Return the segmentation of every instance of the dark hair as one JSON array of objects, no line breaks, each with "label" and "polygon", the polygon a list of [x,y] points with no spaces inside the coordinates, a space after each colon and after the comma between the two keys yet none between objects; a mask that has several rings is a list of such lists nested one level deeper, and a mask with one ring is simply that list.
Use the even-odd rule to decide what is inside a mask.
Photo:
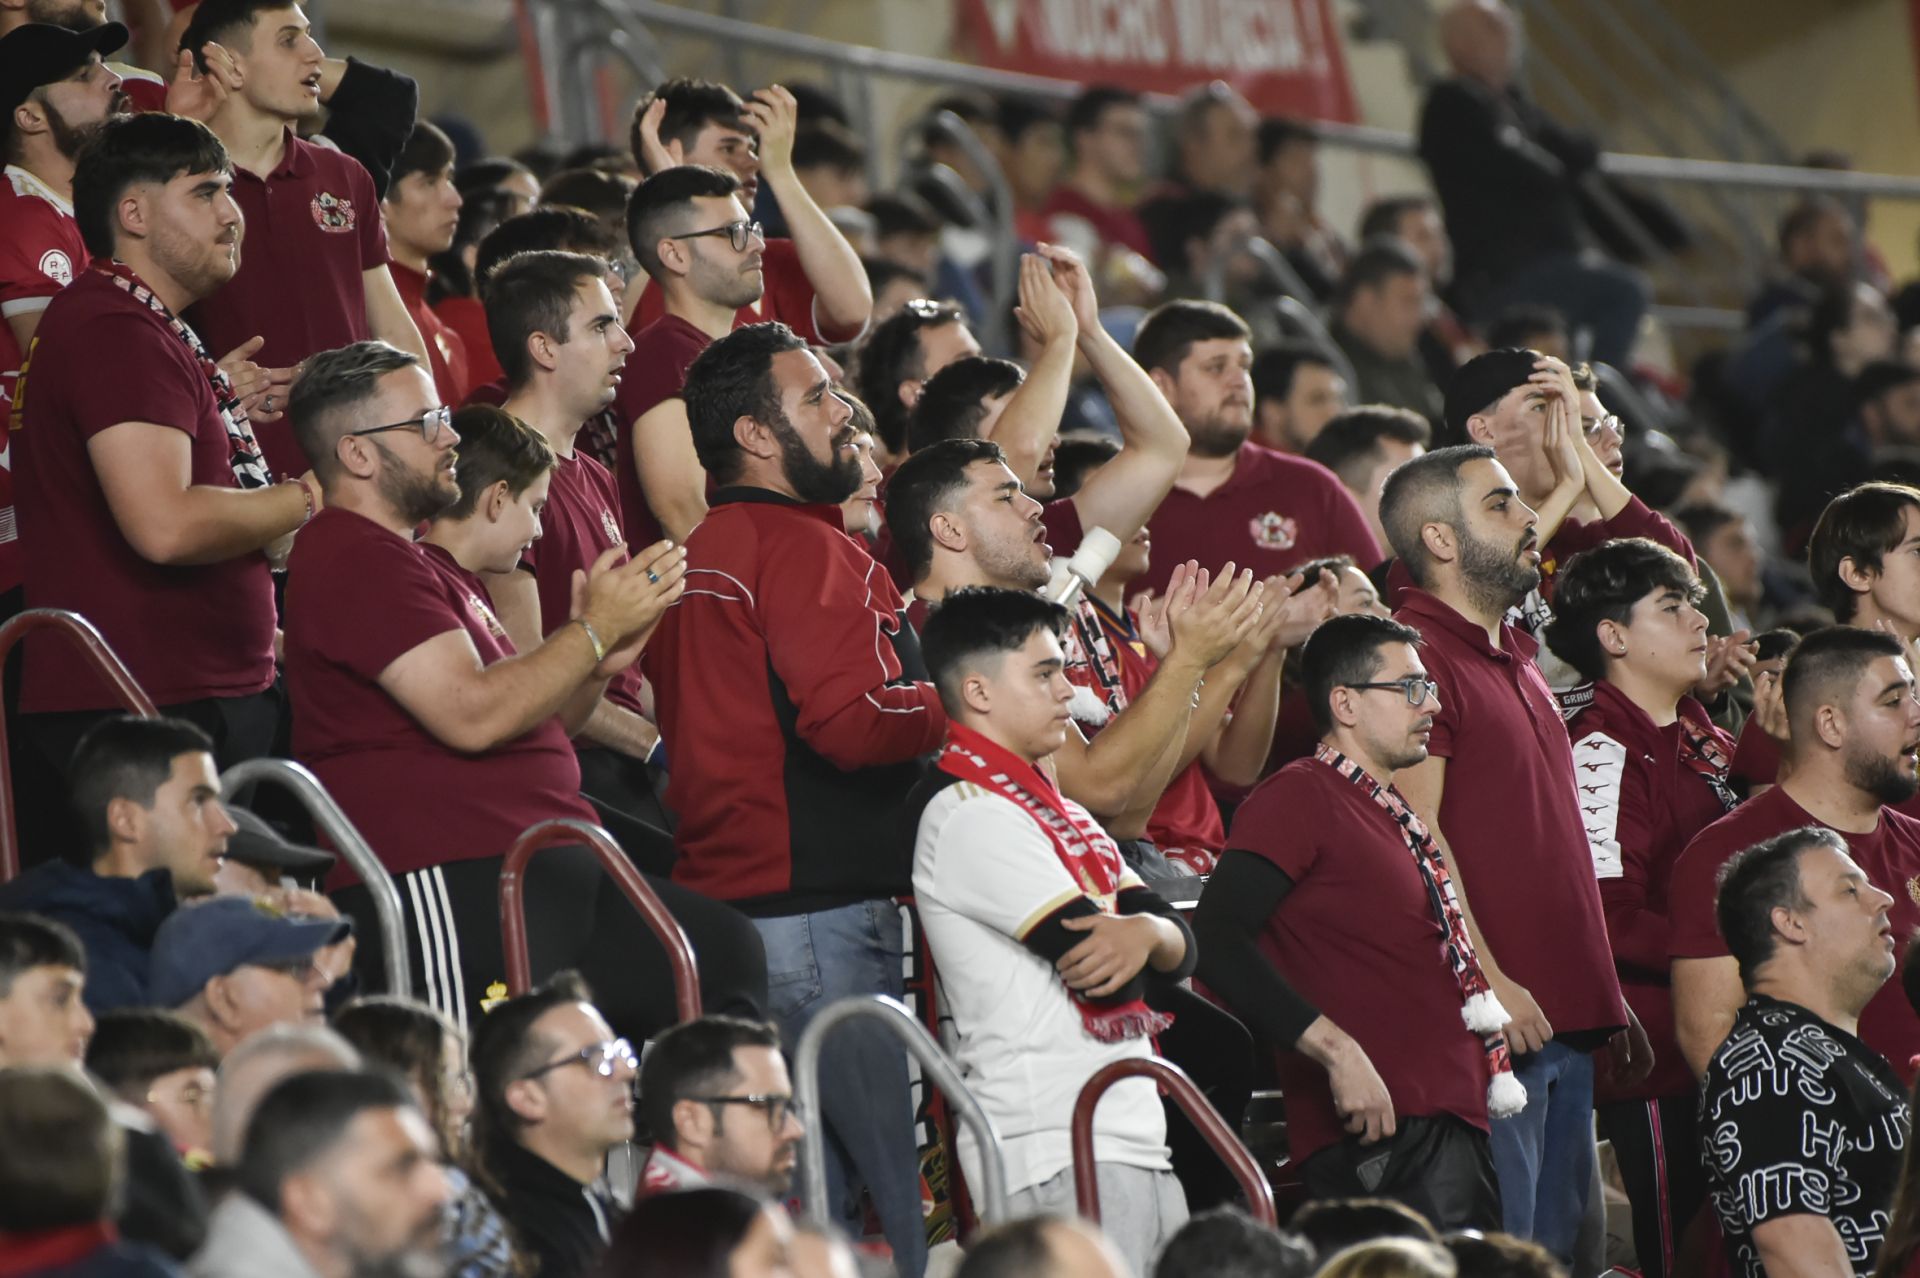
[{"label": "dark hair", "polygon": [[417,1108],[405,1082],[385,1071],[327,1069],[298,1072],[283,1079],[266,1092],[249,1120],[234,1180],[236,1188],[277,1216],[284,1182],[336,1147],[355,1118],[368,1110]]},{"label": "dark hair", "polygon": [[1442,1242],[1453,1257],[1459,1278],[1566,1278],[1566,1272],[1550,1252],[1539,1244],[1499,1232],[1484,1233],[1465,1231],[1448,1234]]},{"label": "dark hair", "polygon": [[881,438],[889,452],[899,454],[905,447],[909,407],[900,401],[899,386],[904,381],[924,378],[925,363],[919,335],[922,330],[966,321],[965,312],[957,305],[928,303],[920,306],[910,305],[875,325],[857,352],[853,371],[855,387],[874,413]]},{"label": "dark hair", "polygon": [[1061,114],[1053,104],[1040,99],[1015,95],[999,97],[996,107],[996,123],[1008,145],[1017,145],[1021,138],[1032,129],[1046,125],[1060,126]]},{"label": "dark hair", "polygon": [[1820,195],[1808,195],[1801,198],[1782,215],[1777,230],[1777,246],[1780,254],[1784,259],[1793,241],[1815,230],[1819,223],[1830,218],[1837,218],[1852,226],[1852,218],[1843,205],[1831,197]]},{"label": "dark hair", "polygon": [[1464,528],[1464,507],[1461,497],[1460,470],[1471,461],[1496,459],[1493,449],[1480,445],[1461,445],[1433,450],[1394,469],[1384,482],[1380,500],[1380,520],[1394,552],[1416,584],[1424,587],[1431,581],[1431,566],[1422,531],[1426,525],[1439,522],[1457,530]]},{"label": "dark hair", "polygon": [[1836,832],[1820,826],[1809,826],[1785,832],[1734,854],[1718,872],[1715,904],[1716,922],[1731,954],[1737,961],[1742,982],[1750,991],[1759,969],[1774,955],[1776,944],[1771,916],[1774,909],[1806,910],[1812,906],[1802,886],[1799,862],[1802,853],[1820,845],[1848,854],[1848,846]]},{"label": "dark hair", "polygon": [[1548,647],[1589,681],[1605,679],[1609,662],[1596,632],[1601,620],[1626,625],[1636,604],[1654,592],[1671,589],[1696,607],[1704,600],[1705,590],[1691,566],[1667,548],[1647,538],[1614,539],[1573,556],[1555,577],[1553,616],[1544,633]]},{"label": "dark hair", "polygon": [[896,280],[907,280],[912,282],[916,288],[924,288],[925,280],[920,272],[892,260],[875,257],[862,257],[861,263],[873,295],[877,298],[881,291]]},{"label": "dark hair", "polygon": [[806,343],[781,322],[766,322],[740,328],[707,346],[687,369],[682,397],[687,407],[690,431],[701,465],[718,485],[737,479],[741,465],[741,451],[733,433],[736,420],[745,416],[772,427],[786,422],[772,368],[774,357],[783,352],[806,349]]},{"label": "dark hair", "polygon": [[1831,283],[1820,289],[1806,315],[1804,334],[1805,342],[1815,364],[1830,368],[1834,366],[1833,338],[1852,325],[1863,287],[1878,295],[1878,290],[1871,285],[1850,279]]},{"label": "dark hair", "polygon": [[827,168],[839,173],[864,173],[867,161],[867,149],[864,141],[847,126],[836,121],[827,119],[806,124],[797,130],[793,146],[792,162],[796,170]]},{"label": "dark hair", "polygon": [[577,971],[558,972],[527,993],[510,998],[488,1010],[470,1034],[469,1059],[474,1075],[473,1147],[483,1160],[494,1157],[500,1144],[516,1139],[523,1123],[506,1098],[508,1088],[542,1063],[551,1046],[533,1032],[534,1024],[551,1010],[576,1003],[593,1001],[591,992]]},{"label": "dark hair", "polygon": [[1858,413],[1874,404],[1892,391],[1920,381],[1920,369],[1902,360],[1885,359],[1869,362],[1856,376],[1850,388],[1852,412]]},{"label": "dark hair", "polygon": [[1337,285],[1332,302],[1335,311],[1344,309],[1360,291],[1378,289],[1391,279],[1403,276],[1424,277],[1424,269],[1419,260],[1403,241],[1396,237],[1366,242],[1349,262]]},{"label": "dark hair", "polygon": [[637,101],[633,110],[629,131],[629,144],[634,160],[643,174],[648,173],[641,134],[641,122],[656,100],[664,100],[667,105],[658,129],[658,138],[663,145],[676,142],[683,148],[690,147],[708,125],[717,125],[747,133],[752,131],[742,115],[743,100],[729,87],[715,82],[691,78],[677,78],[668,81]]},{"label": "dark hair", "polygon": [[78,1070],[70,1066],[22,1067],[0,1069],[0,1233],[21,1234],[98,1222],[113,1213],[120,1179],[124,1137],[105,1100]]},{"label": "dark hair", "polygon": [[928,379],[908,417],[906,441],[909,454],[942,439],[976,437],[988,410],[987,399],[1012,394],[1024,382],[1025,374],[1019,365],[1007,360],[983,356],[970,356],[954,361]]},{"label": "dark hair", "polygon": [[195,1022],[173,1012],[155,1008],[124,1007],[100,1013],[85,1052],[85,1068],[115,1092],[143,1092],[156,1079],[179,1070],[218,1067],[221,1056],[206,1031]]},{"label": "dark hair", "polygon": [[1161,195],[1145,201],[1137,210],[1156,260],[1167,263],[1172,270],[1185,270],[1189,264],[1188,248],[1193,240],[1208,240],[1228,216],[1250,205],[1244,200],[1215,191],[1204,190]]},{"label": "dark hair", "polygon": [[969,469],[978,462],[1005,462],[1004,450],[988,439],[954,439],[937,442],[915,452],[902,462],[888,481],[885,506],[886,524],[896,547],[907,566],[912,580],[917,583],[932,567],[935,546],[929,524],[932,515],[946,511],[955,494],[967,487]]},{"label": "dark hair", "polygon": [[738,1247],[768,1204],[764,1200],[735,1188],[705,1186],[641,1198],[615,1228],[606,1252],[589,1271],[590,1278],[729,1278],[731,1253]]},{"label": "dark hair", "polygon": [[1536,348],[1540,336],[1556,336],[1564,343],[1568,337],[1568,327],[1565,317],[1558,309],[1547,305],[1520,303],[1503,308],[1488,325],[1486,332],[1487,343],[1490,348]]},{"label": "dark hair", "polygon": [[70,767],[73,808],[80,820],[91,851],[102,853],[112,844],[107,819],[108,806],[114,798],[129,798],[144,808],[152,808],[157,790],[171,778],[173,760],[183,754],[198,753],[213,754],[214,744],[204,731],[190,722],[175,718],[120,715],[100,721],[83,735],[74,751]]},{"label": "dark hair", "polygon": [[1050,1278],[1055,1272],[1047,1230],[1069,1224],[1064,1218],[1047,1215],[1037,1215],[1000,1223],[978,1233],[970,1241],[952,1278]]},{"label": "dark hair", "polygon": [[1790,658],[1803,637],[1793,629],[1782,626],[1762,632],[1754,637],[1757,661],[1765,662],[1781,658]]},{"label": "dark hair", "polygon": [[289,394],[286,411],[296,439],[323,484],[339,471],[335,447],[347,430],[367,423],[338,421],[347,411],[361,406],[377,393],[379,382],[390,373],[420,365],[419,357],[381,341],[368,340],[313,355],[306,360]]},{"label": "dark hair", "polygon": [[1383,665],[1380,649],[1391,643],[1419,644],[1421,637],[1417,630],[1393,620],[1364,613],[1332,617],[1314,629],[1304,646],[1302,661],[1303,678],[1316,731],[1323,735],[1333,728],[1329,697],[1334,688],[1370,681]]},{"label": "dark hair", "polygon": [[[250,48],[251,29],[259,13],[276,11],[294,7],[300,0],[203,0],[195,9],[179,40],[178,49],[192,52],[196,68],[202,75],[208,71],[202,52],[208,42],[217,42],[231,48]],[[237,43],[241,27],[250,44],[244,46]]]},{"label": "dark hair", "polygon": [[[1822,704],[1837,704],[1850,696],[1871,663],[1882,657],[1907,657],[1905,646],[1889,633],[1837,624],[1804,637],[1795,649],[1782,674],[1782,694],[1790,723],[1803,726]],[[1798,739],[1802,730],[1797,725],[1794,736]]]},{"label": "dark hair", "polygon": [[180,176],[200,173],[227,174],[233,170],[229,155],[218,137],[201,122],[156,111],[109,117],[95,128],[75,157],[71,196],[76,223],[90,255],[109,258],[115,254],[119,228],[117,206],[129,187],[148,183],[163,185]]},{"label": "dark hair", "polygon": [[928,148],[951,144],[950,139],[934,120],[943,111],[952,113],[971,129],[998,128],[998,111],[995,103],[979,95],[967,92],[954,92],[943,96],[931,103],[924,114],[919,134],[922,147]]},{"label": "dark hair", "polygon": [[1290,1221],[1290,1230],[1308,1240],[1320,1257],[1328,1257],[1348,1247],[1387,1238],[1402,1238],[1439,1243],[1440,1236],[1430,1223],[1416,1211],[1396,1201],[1384,1198],[1358,1197],[1311,1200],[1303,1204]]},{"label": "dark hair", "polygon": [[628,201],[625,217],[626,235],[637,261],[650,277],[658,280],[665,269],[657,252],[660,239],[687,230],[695,198],[726,198],[738,194],[741,185],[734,176],[719,169],[698,165],[682,165],[665,169],[640,183]]},{"label": "dark hair", "polygon": [[64,967],[84,974],[87,968],[86,953],[76,934],[63,923],[38,915],[26,913],[0,913],[0,999],[10,996],[15,979],[39,967]]},{"label": "dark hair", "polygon": [[453,175],[454,185],[464,198],[500,188],[511,178],[519,176],[538,178],[533,169],[518,159],[497,156],[481,158],[459,166]]},{"label": "dark hair", "polygon": [[956,715],[961,705],[960,688],[963,677],[977,669],[977,661],[1019,650],[1037,631],[1046,630],[1063,638],[1068,620],[1067,610],[1035,592],[975,586],[953,591],[931,609],[921,637],[923,657],[931,680],[936,684],[949,716]]},{"label": "dark hair", "polygon": [[1833,498],[1821,513],[1808,539],[1808,565],[1820,601],[1843,623],[1851,620],[1859,604],[1854,591],[1838,576],[1841,561],[1851,558],[1858,569],[1876,572],[1882,569],[1882,558],[1900,545],[1905,533],[1904,511],[1909,508],[1920,509],[1920,489],[1883,482],[1867,482]]},{"label": "dark hair", "polygon": [[450,1037],[464,1044],[464,1036],[449,1017],[437,1010],[410,998],[388,995],[370,995],[354,999],[333,1016],[332,1028],[357,1050],[368,1067],[385,1069],[418,1086],[427,1103],[427,1117],[441,1138],[446,1156],[456,1160],[464,1153],[462,1134],[454,1129],[443,1064],[446,1039]]},{"label": "dark hair", "polygon": [[848,127],[852,126],[851,116],[845,103],[825,86],[805,81],[787,80],[785,86],[795,99],[799,121],[804,127],[830,121]]},{"label": "dark hair", "polygon": [[581,209],[593,214],[608,230],[623,233],[628,202],[639,184],[637,179],[626,173],[591,167],[576,167],[557,172],[542,184],[540,198],[542,206],[554,205]]},{"label": "dark hair", "polygon": [[1092,472],[1118,456],[1122,446],[1105,436],[1080,435],[1061,438],[1054,455],[1054,492],[1052,500],[1058,501],[1070,498],[1081,489]]},{"label": "dark hair", "polygon": [[746,1047],[780,1049],[779,1030],[771,1024],[727,1016],[710,1015],[675,1026],[650,1043],[639,1077],[639,1095],[642,1114],[656,1142],[670,1149],[677,1147],[673,1110],[680,1100],[725,1090],[737,1081],[739,1073],[733,1056],[736,1049]]},{"label": "dark hair", "polygon": [[1400,228],[1402,220],[1408,213],[1431,210],[1435,207],[1432,199],[1423,195],[1401,195],[1380,198],[1368,205],[1363,214],[1358,229],[1359,239],[1364,242],[1383,237],[1402,238]]},{"label": "dark hair", "polygon": [[471,404],[455,412],[451,423],[460,439],[458,473],[461,496],[455,504],[435,517],[434,522],[458,522],[474,516],[481,496],[496,483],[505,482],[509,496],[517,499],[535,480],[555,467],[557,458],[545,436],[498,406]]},{"label": "dark hair", "polygon": [[583,209],[554,205],[544,205],[502,221],[479,242],[473,271],[480,295],[484,301],[491,276],[499,263],[522,253],[538,251],[565,251],[612,259],[621,249],[615,234],[594,215]]},{"label": "dark hair", "polygon": [[1382,441],[1387,440],[1425,448],[1431,441],[1431,427],[1426,418],[1413,411],[1375,403],[1347,410],[1332,418],[1304,451],[1305,456],[1335,472],[1350,487],[1357,487],[1364,467],[1371,467],[1378,458]]},{"label": "dark hair", "polygon": [[404,177],[418,173],[437,175],[451,168],[455,159],[455,148],[450,138],[440,129],[429,121],[421,120],[416,122],[394,162],[389,179],[388,198],[394,198],[399,183]]},{"label": "dark hair", "polygon": [[477,275],[462,256],[466,248],[475,247],[505,219],[513,197],[497,189],[488,188],[465,195],[458,216],[454,238],[448,249],[429,258],[431,273],[427,296],[431,305],[451,297],[478,297]]},{"label": "dark hair", "polygon": [[1315,1251],[1303,1240],[1257,1222],[1237,1207],[1219,1207],[1193,1216],[1166,1241],[1152,1270],[1152,1278],[1306,1278],[1315,1268]]},{"label": "dark hair", "polygon": [[1139,107],[1143,103],[1140,95],[1132,90],[1112,84],[1095,84],[1086,88],[1068,104],[1064,119],[1065,129],[1070,139],[1083,132],[1098,128],[1106,111],[1115,107]]},{"label": "dark hair", "polygon": [[580,281],[590,278],[604,281],[609,269],[600,257],[554,250],[519,253],[499,263],[487,276],[484,300],[490,342],[510,389],[519,389],[531,382],[536,369],[527,345],[532,334],[543,333],[557,344],[565,344],[572,339],[570,323]]},{"label": "dark hair", "polygon": [[1671,512],[1671,517],[1683,530],[1691,541],[1698,545],[1726,526],[1740,522],[1745,518],[1741,513],[1721,504],[1696,501]]},{"label": "dark hair", "polygon": [[1318,144],[1318,134],[1309,123],[1285,117],[1269,117],[1261,121],[1256,133],[1259,163],[1263,166],[1271,161],[1283,148],[1300,143]]},{"label": "dark hair", "polygon": [[1290,396],[1299,367],[1310,365],[1331,369],[1335,368],[1332,358],[1311,341],[1294,340],[1281,342],[1263,349],[1255,355],[1251,372],[1256,400],[1283,400]]},{"label": "dark hair", "polygon": [[1175,376],[1195,342],[1211,340],[1250,340],[1250,329],[1234,312],[1217,303],[1191,300],[1173,300],[1165,303],[1146,314],[1136,331],[1133,350],[1136,361],[1148,371],[1159,369]]},{"label": "dark hair", "polygon": [[896,235],[934,236],[939,233],[943,222],[926,200],[910,192],[882,193],[872,195],[865,210],[874,220],[876,237],[882,239]]}]

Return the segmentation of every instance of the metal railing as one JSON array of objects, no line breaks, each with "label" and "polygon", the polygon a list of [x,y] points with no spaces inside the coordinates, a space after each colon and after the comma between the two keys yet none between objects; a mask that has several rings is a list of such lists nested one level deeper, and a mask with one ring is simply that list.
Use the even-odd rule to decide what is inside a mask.
[{"label": "metal railing", "polygon": [[870,1019],[887,1029],[916,1060],[930,1082],[946,1095],[962,1123],[972,1130],[979,1147],[982,1176],[982,1201],[976,1203],[982,1219],[990,1223],[1006,1220],[1010,1214],[1005,1170],[999,1137],[983,1107],[964,1084],[958,1069],[912,1012],[894,998],[876,996],[845,998],[829,1005],[814,1016],[800,1037],[794,1052],[795,1099],[809,1126],[801,1147],[806,1209],[815,1219],[830,1220],[823,1123],[820,1101],[820,1066],[824,1040],[836,1028],[855,1019]]},{"label": "metal railing", "polygon": [[1249,1214],[1265,1225],[1277,1226],[1278,1220],[1272,1190],[1255,1159],[1183,1069],[1157,1057],[1137,1057],[1112,1062],[1095,1073],[1080,1092],[1072,1114],[1072,1154],[1077,1206],[1081,1215],[1097,1225],[1101,1219],[1096,1168],[1093,1123],[1098,1104],[1109,1088],[1128,1077],[1152,1078],[1164,1088],[1233,1175],[1246,1197]]},{"label": "metal railing", "polygon": [[222,799],[231,803],[239,792],[254,785],[269,785],[285,790],[301,805],[369,891],[381,934],[383,963],[389,993],[410,998],[413,991],[407,933],[398,889],[383,863],[310,769],[288,758],[257,758],[236,763],[221,775]]},{"label": "metal railing", "polygon": [[[25,636],[36,631],[58,632],[77,645],[130,715],[156,717],[157,708],[98,630],[80,614],[58,609],[32,609],[20,613],[0,627],[0,668]],[[19,874],[20,861],[11,765],[11,749],[4,709],[0,707],[0,884],[10,881]]]},{"label": "metal railing", "polygon": [[696,957],[684,930],[609,833],[599,826],[575,819],[551,819],[526,830],[507,853],[500,872],[499,904],[508,991],[519,996],[533,987],[526,925],[524,875],[532,856],[540,850],[560,846],[584,846],[595,856],[665,950],[673,976],[677,1014],[682,1023],[700,1017],[702,1010]]}]

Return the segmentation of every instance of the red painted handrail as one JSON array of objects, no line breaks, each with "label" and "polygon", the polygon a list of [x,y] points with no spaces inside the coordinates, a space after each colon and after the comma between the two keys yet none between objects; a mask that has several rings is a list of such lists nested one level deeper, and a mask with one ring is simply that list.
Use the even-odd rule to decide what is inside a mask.
[{"label": "red painted handrail", "polygon": [[1099,1191],[1096,1177],[1093,1124],[1096,1108],[1107,1090],[1124,1078],[1136,1076],[1152,1077],[1167,1091],[1234,1176],[1245,1194],[1250,1214],[1261,1223],[1277,1228],[1278,1220],[1271,1188],[1254,1158],[1184,1071],[1161,1058],[1143,1057],[1118,1060],[1097,1071],[1080,1092],[1073,1111],[1071,1135],[1076,1197],[1079,1214],[1096,1225],[1100,1220]]},{"label": "red painted handrail", "polygon": [[500,874],[499,901],[507,982],[511,995],[521,995],[533,987],[526,927],[523,876],[534,852],[557,846],[587,846],[621,890],[666,951],[673,974],[677,1010],[681,1023],[698,1018],[702,1012],[696,959],[685,932],[641,874],[607,832],[599,826],[575,819],[551,819],[527,829],[507,852]]},{"label": "red painted handrail", "polygon": [[[156,717],[158,712],[154,704],[94,626],[75,612],[53,609],[33,609],[22,612],[0,627],[0,668],[23,637],[34,631],[58,631],[72,640],[95,667],[129,713],[141,717]],[[0,884],[11,880],[19,873],[19,850],[10,762],[11,749],[4,717],[4,709],[0,709]]]}]

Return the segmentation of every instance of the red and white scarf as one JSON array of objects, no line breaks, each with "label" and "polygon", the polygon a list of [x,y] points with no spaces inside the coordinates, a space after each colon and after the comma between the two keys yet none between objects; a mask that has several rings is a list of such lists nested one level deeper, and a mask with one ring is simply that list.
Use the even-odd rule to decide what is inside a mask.
[{"label": "red and white scarf", "polygon": [[1394,820],[1422,878],[1451,969],[1461,990],[1463,1021],[1483,1041],[1489,1069],[1488,1108],[1492,1117],[1506,1117],[1521,1112],[1527,1101],[1526,1089],[1513,1074],[1509,1050],[1501,1028],[1510,1018],[1492,990],[1479,963],[1450,875],[1432,834],[1395,788],[1383,785],[1352,760],[1322,742],[1315,750],[1314,758],[1363,791]]},{"label": "red and white scarf", "polygon": [[[1116,914],[1117,894],[1127,868],[1113,839],[1089,817],[1068,808],[1057,788],[1039,769],[979,733],[957,723],[950,723],[948,739],[937,764],[941,771],[1004,797],[1021,807],[1045,833],[1055,853],[1077,885],[1106,914]],[[1138,998],[1118,1003],[1095,1004],[1072,989],[1067,990],[1089,1034],[1105,1044],[1159,1033],[1173,1024],[1173,1016],[1153,1010]]]},{"label": "red and white scarf", "polygon": [[111,278],[116,285],[166,320],[169,329],[192,353],[209,384],[229,440],[231,469],[238,486],[244,489],[269,487],[271,479],[249,420],[229,378],[209,354],[200,337],[163,302],[129,267],[115,259],[96,259],[92,268]]}]

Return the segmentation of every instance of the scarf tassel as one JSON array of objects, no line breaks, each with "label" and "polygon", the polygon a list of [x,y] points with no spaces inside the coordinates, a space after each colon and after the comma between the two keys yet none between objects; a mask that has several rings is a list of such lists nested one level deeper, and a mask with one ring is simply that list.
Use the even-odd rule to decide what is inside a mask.
[{"label": "scarf tassel", "polygon": [[1136,1000],[1117,1008],[1105,1011],[1082,1007],[1083,1024],[1091,1036],[1103,1043],[1115,1043],[1159,1034],[1171,1026],[1174,1019],[1172,1015],[1154,1010]]},{"label": "scarf tassel", "polygon": [[1462,1014],[1466,1027],[1473,1032],[1483,1036],[1500,1032],[1511,1018],[1492,990],[1488,989],[1472,995],[1463,1002]]},{"label": "scarf tassel", "polygon": [[1523,1111],[1528,1101],[1528,1095],[1524,1085],[1509,1071],[1501,1071],[1494,1074],[1490,1080],[1487,1097],[1489,1116],[1496,1118],[1510,1117]]}]

